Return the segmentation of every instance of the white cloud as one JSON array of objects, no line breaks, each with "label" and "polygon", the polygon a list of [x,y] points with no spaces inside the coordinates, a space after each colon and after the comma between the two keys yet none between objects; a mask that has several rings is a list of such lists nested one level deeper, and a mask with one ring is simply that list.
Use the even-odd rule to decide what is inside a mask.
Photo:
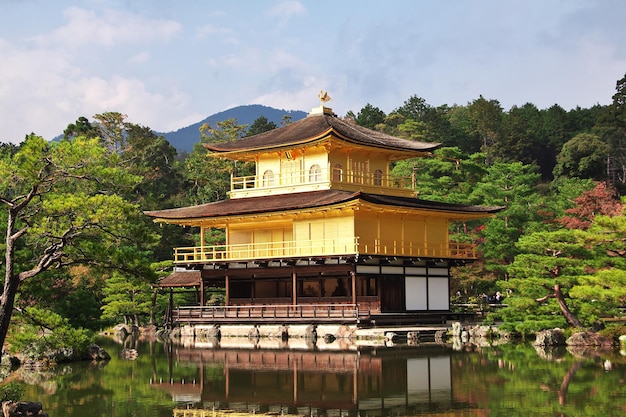
[{"label": "white cloud", "polygon": [[145,43],[157,40],[166,40],[171,38],[181,31],[182,25],[175,21],[164,19],[150,19],[137,14],[132,14],[109,10],[99,14],[93,11],[71,6],[63,12],[66,19],[65,24],[48,34],[33,36],[33,40],[40,45],[59,45],[74,48],[90,45],[112,46],[130,43]]},{"label": "white cloud", "polygon": [[[330,88],[335,85],[334,81],[314,76],[305,76],[300,80],[300,85],[293,85],[282,89],[274,88],[270,88],[267,93],[254,97],[250,102],[289,110],[302,110],[308,112],[313,108],[319,106],[318,94],[320,90],[328,91],[329,95],[334,99],[334,91]],[[335,112],[338,110],[333,107],[333,100],[325,106],[333,108]],[[340,104],[342,109],[345,104],[342,100]],[[337,114],[343,115],[343,111]],[[338,94],[340,92],[335,90]]]},{"label": "white cloud", "polygon": [[[52,31],[32,36],[25,42],[19,38],[11,41],[0,39],[0,103],[0,112],[5,120],[11,120],[2,127],[0,141],[20,142],[31,131],[50,139],[61,133],[66,126],[80,116],[90,117],[105,111],[119,111],[155,129],[180,128],[179,122],[200,116],[189,110],[189,98],[172,87],[155,84],[149,88],[146,83],[135,76],[120,76],[124,63],[139,64],[152,59],[150,51],[130,51],[126,48],[107,49],[111,46],[127,46],[132,43],[148,44],[169,39],[181,30],[181,25],[175,21],[163,19],[151,19],[135,14],[107,11],[100,14],[73,6],[65,11],[65,23]],[[93,68],[86,65],[97,58],[97,63]],[[103,68],[103,62],[118,63]],[[90,47],[87,50],[76,51],[77,47]],[[118,50],[127,56],[117,54]]]},{"label": "white cloud", "polygon": [[306,9],[303,4],[299,1],[295,0],[286,0],[279,3],[267,10],[266,15],[273,18],[288,19],[292,17],[292,16],[301,15],[306,13]]},{"label": "white cloud", "polygon": [[149,52],[145,51],[135,54],[127,61],[134,64],[140,64],[149,61],[151,56]]},{"label": "white cloud", "polygon": [[222,38],[235,39],[234,32],[230,28],[218,27],[212,24],[208,23],[203,25],[196,29],[196,34],[199,38],[203,39],[211,36],[212,35],[216,35]]},{"label": "white cloud", "polygon": [[282,28],[288,24],[292,18],[298,16],[306,14],[306,9],[299,0],[286,0],[279,3],[267,10],[264,15],[272,25],[268,29]]}]

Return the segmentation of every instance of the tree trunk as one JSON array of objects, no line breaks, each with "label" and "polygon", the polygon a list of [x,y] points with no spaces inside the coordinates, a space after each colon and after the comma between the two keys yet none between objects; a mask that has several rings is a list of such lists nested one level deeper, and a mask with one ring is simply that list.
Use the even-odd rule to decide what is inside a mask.
[{"label": "tree trunk", "polygon": [[2,354],[5,340],[11,321],[13,311],[15,298],[17,291],[19,282],[16,277],[5,278],[5,283],[2,295],[0,297],[0,361],[2,358]]},{"label": "tree trunk", "polygon": [[150,311],[150,320],[149,324],[152,325],[156,326],[157,322],[156,321],[155,313],[157,301],[158,292],[158,288],[154,287],[153,289],[151,306]]},{"label": "tree trunk", "polygon": [[568,322],[570,324],[575,327],[580,327],[578,328],[584,327],[583,323],[569,310],[559,284],[558,283],[554,285],[554,290],[555,296],[557,300],[562,313]]},{"label": "tree trunk", "polygon": [[15,234],[15,215],[10,209],[7,224],[5,258],[5,273],[3,291],[0,297],[0,361],[2,358],[2,353],[6,337],[11,321],[15,299],[20,283],[19,278],[14,272],[14,263],[15,241],[21,234]]}]

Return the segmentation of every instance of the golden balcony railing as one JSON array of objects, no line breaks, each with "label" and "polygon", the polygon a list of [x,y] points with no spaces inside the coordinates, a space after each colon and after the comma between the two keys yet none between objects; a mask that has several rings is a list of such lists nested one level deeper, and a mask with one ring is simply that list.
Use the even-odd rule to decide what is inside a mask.
[{"label": "golden balcony railing", "polygon": [[362,241],[358,238],[336,238],[299,241],[287,241],[209,246],[181,247],[175,249],[175,262],[184,264],[226,261],[236,261],[262,259],[275,259],[305,257],[318,257],[340,255],[369,255],[398,256],[455,259],[476,259],[476,246],[471,244],[452,242],[433,245],[421,242],[403,241],[385,241],[376,239],[369,241]]},{"label": "golden balcony railing", "polygon": [[414,178],[386,175],[381,172],[357,171],[341,169],[320,169],[299,170],[287,173],[272,173],[268,171],[264,174],[239,177],[231,176],[231,195],[241,193],[245,194],[266,192],[270,190],[291,189],[302,186],[324,188],[332,187],[349,189],[358,188],[370,192],[378,192],[385,195],[384,190],[395,190],[404,195],[414,195],[415,183]]},{"label": "golden balcony railing", "polygon": [[335,239],[324,239],[301,241],[284,241],[256,243],[175,248],[175,263],[187,263],[228,260],[244,260],[310,256],[318,256],[342,254],[358,254],[358,239],[352,238],[339,238]]}]

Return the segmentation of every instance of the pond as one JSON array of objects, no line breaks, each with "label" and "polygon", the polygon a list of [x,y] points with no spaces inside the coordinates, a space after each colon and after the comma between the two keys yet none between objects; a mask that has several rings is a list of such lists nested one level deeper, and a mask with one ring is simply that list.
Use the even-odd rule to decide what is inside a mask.
[{"label": "pond", "polygon": [[573,352],[563,349],[545,352],[528,345],[511,344],[488,347],[435,345],[349,348],[327,348],[322,342],[308,350],[304,344],[284,344],[279,348],[260,349],[254,345],[242,348],[210,347],[202,348],[127,339],[123,345],[107,338],[98,341],[113,357],[107,364],[79,363],[65,364],[43,373],[20,369],[12,378],[23,382],[25,390],[24,400],[41,401],[50,416],[92,416],[219,417],[225,414],[234,417],[241,413],[310,416],[601,416],[626,416],[626,357],[617,352]]}]

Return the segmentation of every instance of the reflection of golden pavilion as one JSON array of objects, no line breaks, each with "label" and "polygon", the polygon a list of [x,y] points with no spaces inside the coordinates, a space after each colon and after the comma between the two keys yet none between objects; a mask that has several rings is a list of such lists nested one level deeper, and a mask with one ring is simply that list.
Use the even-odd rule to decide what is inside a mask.
[{"label": "reflection of golden pavilion", "polygon": [[[321,93],[322,105],[305,118],[268,132],[232,141],[204,145],[214,157],[255,163],[256,175],[231,178],[230,199],[196,206],[146,212],[154,221],[197,228],[200,235],[199,246],[175,249],[176,272],[159,284],[164,288],[193,287],[199,291],[199,304],[174,312],[174,322],[196,324],[204,323],[321,322],[363,323],[372,320],[381,323],[385,316],[413,314],[413,321],[429,314],[449,314],[450,268],[477,259],[474,244],[451,240],[449,233],[450,223],[489,217],[501,208],[451,204],[418,199],[419,184],[412,178],[401,178],[391,174],[392,162],[411,158],[428,157],[440,144],[402,139],[356,125],[339,118],[322,104],[330,97]],[[206,290],[211,287],[224,288],[226,298],[224,307],[206,307]],[[225,231],[225,241],[216,245],[207,242],[213,228]]]},{"label": "reflection of golden pavilion", "polygon": [[[450,350],[439,347],[417,350],[396,348],[382,351],[338,352],[276,350],[174,349],[171,361],[197,364],[196,380],[182,381],[171,375],[155,387],[169,391],[175,401],[206,410],[227,409],[239,412],[311,415],[355,415],[361,411],[371,415],[413,412],[417,410],[449,410],[453,404]],[[201,415],[201,412],[184,414],[182,409],[175,411],[175,416]]]}]

